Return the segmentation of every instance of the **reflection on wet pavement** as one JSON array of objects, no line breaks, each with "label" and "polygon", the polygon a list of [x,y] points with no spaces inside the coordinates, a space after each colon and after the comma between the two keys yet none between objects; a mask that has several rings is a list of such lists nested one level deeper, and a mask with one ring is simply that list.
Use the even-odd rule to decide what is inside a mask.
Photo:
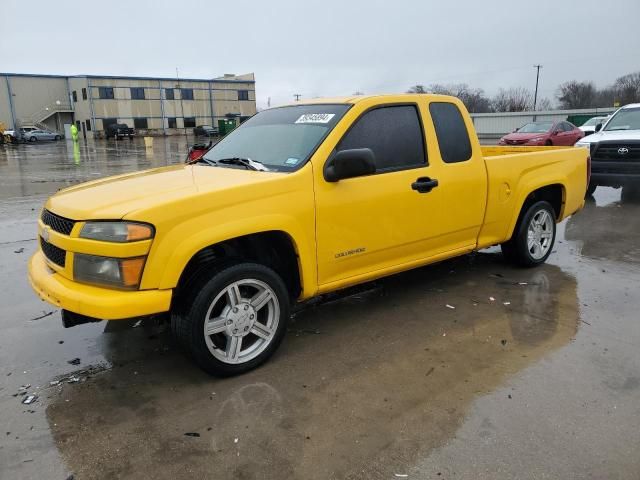
[{"label": "reflection on wet pavement", "polygon": [[[174,478],[181,473],[185,459],[196,476],[204,475],[213,463],[220,478],[253,478],[267,469],[288,478],[376,478],[393,474],[394,464],[406,464],[454,434],[473,398],[500,385],[504,379],[571,340],[579,326],[575,280],[553,265],[534,270],[514,270],[504,266],[498,255],[481,254],[413,272],[370,285],[372,289],[300,311],[279,354],[265,367],[239,378],[216,381],[193,369],[180,355],[162,349],[100,375],[93,382],[67,390],[49,406],[47,413],[58,446],[73,471],[85,478],[98,478],[106,472],[115,477],[146,471],[155,478]],[[101,344],[106,359],[117,364],[121,355],[129,356],[130,342],[116,337]],[[135,449],[142,436],[153,454],[130,457],[125,464],[115,461],[121,451]],[[183,435],[188,432],[200,433],[199,439]]]},{"label": "reflection on wet pavement", "polygon": [[566,238],[577,242],[580,246],[580,254],[591,258],[612,260],[624,262],[640,263],[640,195],[635,191],[628,189],[623,189],[619,198],[604,205],[599,205],[591,198],[585,206],[584,211],[568,220],[566,230]]},{"label": "reflection on wet pavement", "polygon": [[[560,225],[557,244],[547,266],[528,270],[509,267],[495,249],[402,274],[308,304],[296,314],[281,349],[267,365],[242,377],[221,380],[206,376],[176,350],[165,326],[149,322],[114,322],[61,329],[59,311],[37,300],[26,281],[26,261],[35,248],[36,217],[47,195],[64,186],[102,176],[181,162],[188,144],[183,137],[154,140],[153,149],[145,149],[143,140],[30,145],[0,148],[0,362],[0,416],[6,432],[0,431],[0,478],[112,478],[358,478],[464,478],[639,478],[640,369],[638,303],[636,292],[640,289],[638,203],[623,191],[600,188],[581,213]],[[32,406],[20,403],[20,385],[40,396]],[[67,363],[79,357],[80,365]]]}]

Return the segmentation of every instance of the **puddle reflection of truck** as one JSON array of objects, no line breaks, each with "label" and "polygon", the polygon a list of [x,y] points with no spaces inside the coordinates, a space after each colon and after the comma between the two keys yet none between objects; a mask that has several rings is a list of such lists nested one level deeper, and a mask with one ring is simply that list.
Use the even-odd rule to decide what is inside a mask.
[{"label": "puddle reflection of truck", "polygon": [[267,360],[285,335],[291,304],[324,293],[499,244],[507,257],[523,267],[543,264],[553,249],[556,223],[581,209],[588,180],[588,150],[557,147],[481,147],[463,103],[452,97],[432,95],[397,95],[318,100],[263,111],[236,128],[194,164],[173,166],[98,180],[59,191],[47,201],[39,222],[40,249],[29,262],[30,279],[35,291],[44,299],[63,309],[63,320],[67,326],[99,319],[122,319],[170,312],[175,335],[202,368],[216,375],[243,373]]}]

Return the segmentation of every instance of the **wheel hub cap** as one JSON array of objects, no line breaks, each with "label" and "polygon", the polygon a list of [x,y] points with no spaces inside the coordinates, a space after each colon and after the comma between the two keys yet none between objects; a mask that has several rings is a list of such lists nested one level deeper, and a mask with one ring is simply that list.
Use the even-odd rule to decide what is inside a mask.
[{"label": "wheel hub cap", "polygon": [[232,308],[229,308],[227,314],[225,315],[226,321],[226,335],[240,337],[247,335],[255,323],[256,315],[255,309],[248,303],[244,302]]}]

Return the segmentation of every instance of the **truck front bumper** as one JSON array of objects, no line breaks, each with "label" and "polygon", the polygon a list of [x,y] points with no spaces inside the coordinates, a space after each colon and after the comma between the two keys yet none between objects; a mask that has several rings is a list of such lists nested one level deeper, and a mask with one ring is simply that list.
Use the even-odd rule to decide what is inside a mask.
[{"label": "truck front bumper", "polygon": [[30,285],[42,299],[55,306],[85,316],[105,320],[115,320],[150,315],[169,311],[172,297],[172,290],[154,290],[124,291],[98,287],[79,283],[70,280],[55,272],[48,267],[42,252],[38,251],[30,260],[28,268]]}]

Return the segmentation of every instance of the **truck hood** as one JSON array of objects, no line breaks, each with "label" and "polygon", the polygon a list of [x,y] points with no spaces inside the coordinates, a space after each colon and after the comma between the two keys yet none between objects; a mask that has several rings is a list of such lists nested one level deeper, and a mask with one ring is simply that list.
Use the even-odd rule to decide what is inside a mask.
[{"label": "truck hood", "polygon": [[602,141],[613,141],[640,140],[640,130],[627,130],[605,131],[601,131],[580,139],[579,143],[583,144],[590,143],[594,143]]},{"label": "truck hood", "polygon": [[58,215],[75,220],[106,219],[120,219],[132,212],[197,195],[203,192],[220,191],[244,184],[253,185],[273,178],[274,175],[285,175],[272,172],[262,172],[231,168],[214,167],[199,165],[176,165],[100,179],[64,189],[49,198],[46,204],[47,209]]}]

